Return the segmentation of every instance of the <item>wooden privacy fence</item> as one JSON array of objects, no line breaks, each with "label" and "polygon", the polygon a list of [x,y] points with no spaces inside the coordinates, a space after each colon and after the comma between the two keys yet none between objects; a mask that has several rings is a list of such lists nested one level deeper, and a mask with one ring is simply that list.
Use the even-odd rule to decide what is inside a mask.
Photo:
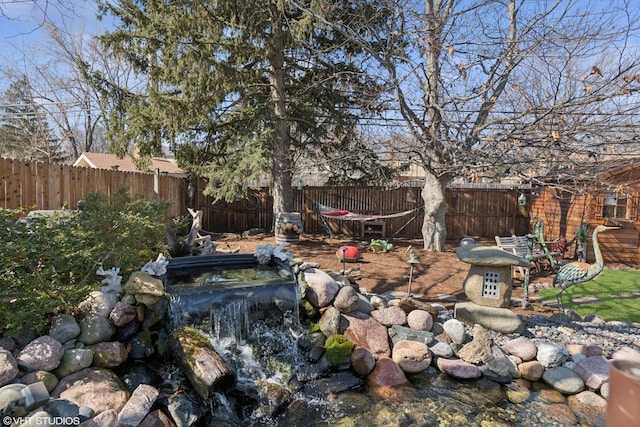
[{"label": "wooden privacy fence", "polygon": [[[130,196],[162,201],[169,200],[173,202],[168,213],[172,218],[186,214],[188,180],[161,174],[125,172],[105,169],[96,169],[57,164],[0,159],[0,208],[15,209],[23,207],[46,210],[66,207],[74,210],[86,191],[111,195],[119,187],[126,187]],[[361,235],[361,222],[324,219],[318,213],[318,203],[337,209],[364,214],[387,215],[410,211],[407,215],[385,219],[386,236],[420,237],[424,214],[419,208],[423,205],[420,187],[391,188],[360,186],[306,187],[293,189],[293,212],[301,212],[305,233]],[[459,239],[466,236],[492,239],[497,235],[526,234],[530,231],[528,206],[519,206],[517,200],[522,190],[503,186],[483,187],[465,186],[448,188],[445,195],[449,208],[445,219],[449,239]],[[204,211],[203,228],[208,231],[241,233],[255,227],[272,231],[274,220],[272,198],[267,188],[251,190],[247,197],[238,197],[234,202],[215,202],[202,194],[203,182],[197,182],[193,207]]]},{"label": "wooden privacy fence", "polygon": [[[356,213],[369,213],[377,215],[388,215],[406,211],[413,211],[405,216],[384,219],[387,238],[397,232],[400,237],[420,237],[424,213],[416,209],[422,207],[421,188],[413,187],[395,188],[346,186],[342,187],[305,187],[293,190],[293,211],[301,213],[305,233],[329,234],[329,231],[360,236],[362,224],[358,221],[346,221],[323,218],[318,213],[317,202],[339,210],[346,210]],[[530,229],[527,206],[519,206],[517,200],[522,191],[511,187],[483,188],[448,188],[445,194],[449,209],[445,218],[449,240],[469,236],[492,239],[497,235],[527,234]],[[200,191],[194,204],[204,211],[203,225],[205,230],[216,232],[230,232],[241,233],[254,227],[272,231],[274,221],[272,199],[267,189],[253,189],[247,198],[238,198],[233,202],[218,202],[213,204],[211,198],[203,197]]]},{"label": "wooden privacy fence", "polygon": [[171,217],[183,215],[186,209],[186,179],[160,174],[125,172],[103,169],[96,169],[51,163],[27,162],[5,159],[0,159],[0,208],[15,209],[23,207],[42,210],[59,209],[64,206],[70,209],[76,209],[78,202],[86,192],[94,192],[110,195],[119,187],[125,187],[131,197],[139,197],[148,200],[173,201],[168,213]]}]

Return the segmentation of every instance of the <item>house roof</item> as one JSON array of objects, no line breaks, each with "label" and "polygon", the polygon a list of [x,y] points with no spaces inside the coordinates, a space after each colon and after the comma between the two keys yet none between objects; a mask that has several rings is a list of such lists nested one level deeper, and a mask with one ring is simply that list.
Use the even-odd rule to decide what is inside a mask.
[{"label": "house roof", "polygon": [[162,173],[166,173],[171,175],[182,176],[186,175],[184,171],[175,164],[172,160],[159,157],[152,157],[150,167],[145,171],[137,169],[130,156],[121,158],[112,154],[84,152],[80,155],[73,165],[76,166],[81,166],[99,169],[107,169],[128,172],[152,172],[157,169]]},{"label": "house roof", "polygon": [[567,183],[571,182],[581,185],[590,185],[601,188],[617,188],[621,185],[634,185],[640,182],[640,157],[621,157],[608,159],[600,161],[586,162],[578,164],[569,164],[554,168],[546,176],[539,178],[543,181],[550,182]]}]

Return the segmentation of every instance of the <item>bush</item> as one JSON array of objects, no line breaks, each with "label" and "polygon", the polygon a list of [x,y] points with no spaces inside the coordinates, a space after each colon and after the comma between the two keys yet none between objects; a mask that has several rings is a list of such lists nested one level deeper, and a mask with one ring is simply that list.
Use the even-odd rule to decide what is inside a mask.
[{"label": "bush", "polygon": [[0,283],[4,284],[0,290],[0,331],[29,325],[39,332],[44,332],[52,316],[61,313],[72,313],[77,304],[91,291],[98,288],[102,277],[94,274],[99,266],[108,269],[118,266],[125,281],[130,273],[138,270],[147,262],[155,259],[160,252],[166,253],[166,241],[164,233],[164,223],[169,202],[159,203],[130,198],[125,189],[120,188],[110,197],[97,193],[86,193],[82,203],[82,209],[78,211],[59,211],[52,215],[15,219],[25,210],[0,210],[0,241],[4,242],[0,249]]}]

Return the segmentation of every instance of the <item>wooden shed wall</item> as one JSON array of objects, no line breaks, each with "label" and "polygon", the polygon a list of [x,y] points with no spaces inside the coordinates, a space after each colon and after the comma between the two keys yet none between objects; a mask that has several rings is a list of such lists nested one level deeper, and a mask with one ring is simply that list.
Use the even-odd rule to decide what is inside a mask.
[{"label": "wooden shed wall", "polygon": [[[532,195],[531,208],[531,215],[542,217],[545,227],[545,236],[548,241],[552,241],[561,236],[565,237],[569,242],[573,239],[579,226],[584,222],[588,224],[590,232],[599,224],[616,225],[611,222],[597,216],[594,207],[594,196],[590,194],[583,195],[571,193],[555,188],[541,188],[534,190]],[[640,264],[640,235],[638,221],[618,221],[620,229],[598,235],[605,263],[619,263],[633,265]],[[591,240],[589,240],[587,254],[587,262],[596,262],[591,246]],[[634,194],[640,194],[640,188],[636,188]]]}]

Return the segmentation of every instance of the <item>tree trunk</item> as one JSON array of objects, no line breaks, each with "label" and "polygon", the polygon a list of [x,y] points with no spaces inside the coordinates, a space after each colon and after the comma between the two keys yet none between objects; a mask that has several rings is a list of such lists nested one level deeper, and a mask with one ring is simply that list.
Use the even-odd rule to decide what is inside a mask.
[{"label": "tree trunk", "polygon": [[291,156],[289,152],[290,144],[286,111],[286,100],[284,60],[284,46],[280,23],[282,14],[277,5],[273,4],[270,9],[273,26],[273,34],[271,40],[271,53],[269,57],[271,68],[270,82],[271,86],[271,98],[274,106],[275,128],[275,141],[272,164],[273,188],[273,207],[274,217],[279,212],[290,212],[293,208],[293,192],[292,188],[293,168]]},{"label": "tree trunk", "polygon": [[449,178],[447,177],[437,177],[427,171],[425,179],[425,183],[421,193],[425,205],[424,218],[422,228],[422,232],[424,243],[424,249],[430,251],[444,251],[447,234],[445,219],[445,215],[448,208],[445,197],[445,191]]}]

